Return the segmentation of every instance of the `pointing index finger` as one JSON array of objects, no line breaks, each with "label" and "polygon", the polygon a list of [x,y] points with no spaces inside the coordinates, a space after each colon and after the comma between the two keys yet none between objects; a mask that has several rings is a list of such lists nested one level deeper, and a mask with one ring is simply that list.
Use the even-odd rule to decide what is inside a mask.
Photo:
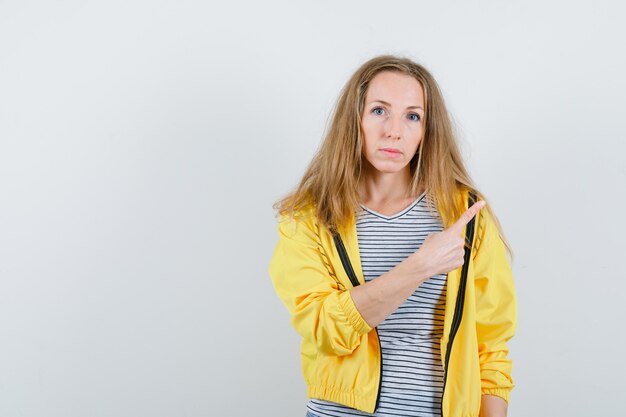
[{"label": "pointing index finger", "polygon": [[482,208],[487,204],[484,200],[480,200],[475,203],[465,211],[455,223],[451,225],[448,229],[458,234],[460,234],[464,226],[471,221],[471,220],[478,212]]}]

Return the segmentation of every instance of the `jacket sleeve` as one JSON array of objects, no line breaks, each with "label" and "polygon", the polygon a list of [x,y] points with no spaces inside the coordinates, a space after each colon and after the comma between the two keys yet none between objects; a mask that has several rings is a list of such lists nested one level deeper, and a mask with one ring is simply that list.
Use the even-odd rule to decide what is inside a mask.
[{"label": "jacket sleeve", "polygon": [[512,362],[508,357],[508,350],[507,342],[514,336],[517,325],[517,305],[512,272],[507,258],[504,244],[498,233],[497,227],[488,212],[480,210],[479,215],[482,221],[477,233],[480,243],[477,242],[477,250],[474,258],[476,302],[476,328],[477,332],[482,394],[496,395],[509,402],[510,392],[515,386],[511,376]]},{"label": "jacket sleeve", "polygon": [[356,308],[348,290],[338,283],[331,266],[327,267],[321,252],[321,244],[311,220],[291,220],[282,215],[278,225],[279,240],[275,248],[269,267],[269,272],[275,291],[291,315],[291,324],[302,337],[315,345],[318,351],[328,355],[342,356],[350,354],[361,343],[361,336],[371,330]]}]

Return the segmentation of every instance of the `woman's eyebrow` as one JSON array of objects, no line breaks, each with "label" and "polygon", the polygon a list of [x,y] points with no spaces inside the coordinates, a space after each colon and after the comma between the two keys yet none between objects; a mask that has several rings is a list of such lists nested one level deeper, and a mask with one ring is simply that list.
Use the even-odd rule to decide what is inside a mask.
[{"label": "woman's eyebrow", "polygon": [[[385,101],[381,100],[372,100],[374,101],[369,101],[371,102],[367,104],[370,104],[376,102],[378,102],[384,104],[388,106],[391,106],[391,104]],[[423,111],[423,108],[419,106],[408,106],[407,109],[412,109],[416,108],[417,109],[422,109]]]}]

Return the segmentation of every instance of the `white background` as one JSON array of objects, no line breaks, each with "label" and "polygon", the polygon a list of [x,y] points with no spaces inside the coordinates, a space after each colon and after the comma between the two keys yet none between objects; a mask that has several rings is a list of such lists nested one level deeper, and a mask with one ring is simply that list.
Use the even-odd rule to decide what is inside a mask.
[{"label": "white background", "polygon": [[420,1],[212,2],[210,1],[0,1],[0,417],[173,416],[304,416],[307,398],[300,368],[299,336],[290,326],[288,313],[274,292],[266,269],[278,237],[271,204],[295,185],[321,140],[331,108],[348,76],[364,61],[380,53],[403,54],[427,66],[439,82],[459,132],[461,146],[473,178],[492,203],[515,250],[514,274],[519,302],[519,328],[510,346],[516,387],[512,393],[509,416],[625,416],[624,251],[626,199],[626,76],[624,5],[606,1],[533,1],[431,2]]}]

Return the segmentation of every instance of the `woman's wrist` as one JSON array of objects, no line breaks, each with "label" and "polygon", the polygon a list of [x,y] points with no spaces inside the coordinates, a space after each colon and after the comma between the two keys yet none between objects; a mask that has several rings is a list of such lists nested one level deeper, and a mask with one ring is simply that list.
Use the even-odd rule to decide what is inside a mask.
[{"label": "woman's wrist", "polygon": [[428,265],[426,261],[422,258],[422,254],[418,250],[403,261],[396,265],[396,273],[404,279],[409,281],[417,287],[418,286],[429,278],[434,275],[429,272]]}]

